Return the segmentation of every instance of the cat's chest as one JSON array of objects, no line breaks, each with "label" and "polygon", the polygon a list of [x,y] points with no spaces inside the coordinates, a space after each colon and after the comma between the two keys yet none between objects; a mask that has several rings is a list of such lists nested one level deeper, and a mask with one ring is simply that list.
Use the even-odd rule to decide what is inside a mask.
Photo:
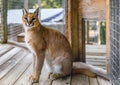
[{"label": "cat's chest", "polygon": [[26,44],[30,51],[33,53],[39,52],[41,49],[45,48],[45,43],[42,42],[44,42],[43,38],[40,38],[40,36],[34,36],[36,37],[31,36],[33,37],[27,36],[26,35],[25,40]]}]

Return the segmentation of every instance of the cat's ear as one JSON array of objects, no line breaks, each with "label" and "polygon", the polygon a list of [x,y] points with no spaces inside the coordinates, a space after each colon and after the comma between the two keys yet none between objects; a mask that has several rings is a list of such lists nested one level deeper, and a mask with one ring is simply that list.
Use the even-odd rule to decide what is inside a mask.
[{"label": "cat's ear", "polygon": [[24,8],[21,10],[23,11],[23,15],[25,15],[29,12]]},{"label": "cat's ear", "polygon": [[39,13],[39,6],[34,12],[34,13],[37,17]]}]

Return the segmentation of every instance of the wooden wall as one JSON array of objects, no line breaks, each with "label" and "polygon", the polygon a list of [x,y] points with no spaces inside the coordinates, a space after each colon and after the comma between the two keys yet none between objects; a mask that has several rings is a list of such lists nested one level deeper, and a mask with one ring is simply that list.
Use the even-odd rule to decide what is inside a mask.
[{"label": "wooden wall", "polygon": [[83,18],[87,18],[90,19],[88,18],[93,19],[97,19],[104,20],[106,17],[106,0],[81,0],[81,4],[80,2],[81,6],[80,10],[82,10],[81,13],[82,11],[81,15],[82,13]]},{"label": "wooden wall", "polygon": [[85,32],[84,23],[82,19],[84,18],[91,19],[105,20],[106,16],[106,0],[68,0],[67,3],[67,7],[66,14],[67,12],[66,16],[67,14],[66,19],[66,30],[65,28],[66,35],[68,39],[71,44],[73,55],[75,60],[76,60],[80,61],[85,62]]}]

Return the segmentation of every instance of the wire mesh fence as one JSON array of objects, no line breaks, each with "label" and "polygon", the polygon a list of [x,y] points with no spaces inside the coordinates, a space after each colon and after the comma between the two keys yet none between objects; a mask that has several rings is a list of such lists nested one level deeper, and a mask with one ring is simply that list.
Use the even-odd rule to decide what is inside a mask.
[{"label": "wire mesh fence", "polygon": [[22,21],[22,9],[24,6],[24,0],[8,0],[8,6],[7,17],[8,31],[8,38],[12,40],[17,40],[17,35],[22,32],[23,32]]},{"label": "wire mesh fence", "polygon": [[120,83],[120,0],[110,0],[110,26],[111,24],[110,28],[111,26],[110,33],[110,37],[111,43],[110,44],[111,48],[110,53],[110,59],[111,57],[110,61],[110,65],[111,63],[110,68],[110,73],[111,77],[112,85],[119,85]]},{"label": "wire mesh fence", "polygon": [[2,0],[0,0],[0,43],[2,41],[3,35],[2,25],[1,20],[1,13],[2,7],[1,3],[2,5]]}]

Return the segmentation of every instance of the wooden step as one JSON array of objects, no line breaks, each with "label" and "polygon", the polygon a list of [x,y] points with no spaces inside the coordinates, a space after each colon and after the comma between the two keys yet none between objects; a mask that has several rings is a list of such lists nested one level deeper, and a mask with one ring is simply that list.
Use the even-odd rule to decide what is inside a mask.
[{"label": "wooden step", "polygon": [[25,42],[24,36],[25,38],[25,33],[21,33],[17,35],[17,41],[20,42]]}]

